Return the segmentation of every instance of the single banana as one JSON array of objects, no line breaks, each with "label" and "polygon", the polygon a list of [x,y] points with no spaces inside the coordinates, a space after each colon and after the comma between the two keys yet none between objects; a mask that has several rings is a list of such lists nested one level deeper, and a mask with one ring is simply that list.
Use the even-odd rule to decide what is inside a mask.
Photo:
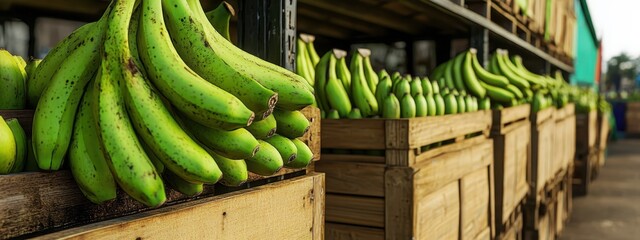
[{"label": "single banana", "polygon": [[416,117],[416,105],[415,101],[411,95],[407,93],[400,100],[400,106],[401,118],[411,118]]},{"label": "single banana", "polygon": [[418,93],[413,96],[415,103],[416,108],[416,112],[415,116],[418,117],[423,117],[428,115],[428,104],[426,99],[424,96],[424,95]]},{"label": "single banana", "polygon": [[231,5],[225,1],[222,1],[215,9],[210,11],[205,14],[207,18],[215,30],[227,40],[231,41],[229,30],[229,23],[232,16],[235,16],[235,11]]},{"label": "single banana", "polygon": [[512,101],[515,97],[512,93],[507,90],[500,88],[491,86],[487,84],[480,82],[487,91],[487,96],[493,100],[492,102],[508,103]]},{"label": "single banana", "polygon": [[527,74],[528,70],[524,70],[520,68],[519,68],[510,60],[508,55],[505,53],[503,58],[504,58],[505,65],[510,69],[510,71],[514,73],[523,79],[527,81],[533,86],[537,85],[542,87],[546,87],[546,80],[541,77],[542,76],[536,76],[538,75],[532,76]]},{"label": "single banana", "polygon": [[266,140],[265,141],[270,144],[277,149],[281,156],[283,160],[285,165],[289,163],[295,159],[297,155],[297,149],[294,143],[289,139],[280,135],[277,134],[272,137]]},{"label": "single banana", "polygon": [[260,149],[253,157],[245,159],[246,164],[249,171],[263,176],[269,176],[274,174],[280,170],[284,166],[283,160],[279,153],[277,149],[270,144],[262,140],[258,140],[260,145]]},{"label": "single banana", "polygon": [[[155,4],[154,11],[148,10],[142,14],[146,15],[154,14],[143,18],[138,33],[138,40],[140,55],[149,77],[161,93],[179,110],[188,117],[208,127],[230,130],[250,125],[254,117],[254,113],[237,98],[203,79],[189,68],[176,52],[169,37],[169,33],[165,26],[162,13]],[[265,106],[257,111],[261,113],[270,113],[270,106]],[[255,93],[256,99],[260,99],[262,95]],[[242,81],[238,79],[237,84],[241,85]]]},{"label": "single banana", "polygon": [[209,151],[209,152],[222,171],[223,175],[222,179],[220,181],[223,185],[230,186],[238,186],[244,183],[248,180],[248,173],[247,166],[244,160],[236,160],[227,158],[219,154],[214,151]]},{"label": "single banana", "polygon": [[447,88],[452,89],[456,88],[455,85],[453,72],[455,71],[454,68],[454,62],[455,58],[443,64],[446,64],[444,69],[443,71],[442,78],[444,78],[444,82],[441,85],[444,87],[446,86]]},{"label": "single banana", "polygon": [[436,116],[440,116],[444,115],[446,111],[446,107],[444,99],[441,94],[434,94],[434,100],[436,107]]},{"label": "single banana", "polygon": [[497,67],[502,74],[508,79],[510,83],[521,89],[529,88],[531,87],[528,81],[524,79],[523,79],[515,73],[511,71],[507,65],[506,65],[504,57],[503,58],[504,53],[500,52],[495,53],[497,54],[496,59]]},{"label": "single banana", "polygon": [[[97,22],[92,22],[84,25],[74,31],[54,47],[46,56],[38,66],[31,76],[30,74],[27,83],[27,95],[29,108],[35,108],[43,91],[49,84],[50,80],[64,61],[68,61],[68,56],[80,45],[86,44],[85,39],[97,26]],[[108,14],[110,7],[104,12]]]},{"label": "single banana", "polygon": [[[308,131],[310,127],[310,123],[306,116],[299,111],[289,111],[276,109],[273,114],[275,118],[277,125],[277,129],[276,133],[291,139],[301,137]],[[348,113],[343,116],[347,117]]]},{"label": "single banana", "polygon": [[361,113],[359,109],[357,108],[353,108],[350,112],[348,116],[346,117],[349,119],[361,119],[363,118]]},{"label": "single banana", "polygon": [[24,85],[25,79],[20,66],[8,50],[0,49],[0,109],[24,109],[26,104],[25,86]]},{"label": "single banana", "polygon": [[337,74],[338,79],[340,79],[344,88],[346,92],[349,92],[351,87],[351,79],[352,77],[348,67],[346,63],[346,57],[341,57],[339,58],[338,58],[336,74]]},{"label": "single banana", "polygon": [[[243,77],[254,81],[278,94],[277,107],[288,110],[298,110],[314,103],[313,88],[307,84],[303,78],[288,70],[249,54],[226,40],[211,27],[207,20],[199,0],[169,0],[162,3],[169,20],[168,22],[170,33],[174,33],[172,29],[182,32],[171,35],[178,51],[195,71],[203,76],[211,74],[219,75],[218,78],[224,77],[229,73],[232,77],[226,85],[231,89],[224,89],[232,93],[238,89],[245,94],[239,97],[247,106],[251,106],[250,102],[256,101],[258,97],[248,93],[246,88],[242,90],[239,77],[233,73],[241,73]],[[193,19],[194,23],[180,22],[180,19]],[[222,59],[224,66],[216,66]],[[215,71],[206,71],[202,65]],[[221,67],[226,72],[219,72]],[[195,35],[184,34],[188,32]],[[196,52],[201,49],[204,52]],[[200,64],[197,68],[194,64]]]},{"label": "single banana", "polygon": [[436,116],[437,112],[437,107],[438,109],[434,96],[434,94],[427,94],[429,95],[425,95],[425,97],[427,104],[427,115],[430,116]]},{"label": "single banana", "polygon": [[326,89],[327,81],[329,73],[329,64],[330,60],[333,56],[333,54],[330,50],[329,52],[325,53],[316,66],[315,73],[314,87],[316,91],[315,97],[318,107],[322,110],[328,111],[331,108],[327,99]]},{"label": "single banana", "polygon": [[78,186],[85,197],[95,204],[99,204],[116,198],[116,183],[110,170],[102,150],[102,144],[99,142],[93,114],[91,107],[91,101],[94,95],[93,89],[90,86],[85,93],[75,118],[73,134],[69,151],[69,168]]},{"label": "single banana", "polygon": [[486,95],[486,90],[481,86],[473,68],[472,59],[475,55],[477,50],[473,48],[467,51],[463,57],[462,70],[462,76],[464,84],[470,93],[477,97],[482,98]]},{"label": "single banana", "polygon": [[440,94],[440,87],[437,81],[433,81],[431,82],[432,84],[432,88],[433,94]]},{"label": "single banana", "polygon": [[244,128],[247,130],[257,139],[263,140],[268,138],[272,136],[276,133],[277,129],[277,123],[273,114],[270,116],[259,121],[254,122],[249,126]]},{"label": "single banana", "polygon": [[332,109],[327,113],[326,119],[340,119],[340,117],[337,111],[338,110]]},{"label": "single banana", "polygon": [[420,82],[421,84],[421,88],[424,96],[430,95],[434,93],[433,89],[432,84],[427,77],[424,77]]},{"label": "single banana", "polygon": [[307,53],[306,52],[306,48],[304,42],[300,39],[298,39],[296,45],[296,73],[301,76],[312,86],[314,81],[313,77],[311,73],[312,72],[307,63],[306,57]]},{"label": "single banana", "polygon": [[28,87],[29,85],[28,81],[33,77],[36,70],[42,61],[42,59],[36,59],[32,58],[27,64],[27,65],[25,68],[25,70],[27,74],[27,78],[25,78],[26,84],[25,82],[25,87]]},{"label": "single banana", "polygon": [[378,77],[380,81],[381,80],[386,77],[391,78],[391,77],[385,69],[381,69],[378,73]]},{"label": "single banana", "polygon": [[370,58],[371,52],[369,49],[358,49],[358,51],[364,58],[363,57],[364,68],[364,72],[367,83],[367,84],[373,94],[376,90],[377,85],[379,81],[378,74],[374,71],[372,67]]},{"label": "single banana", "polygon": [[478,104],[478,109],[481,110],[486,110],[491,109],[491,101],[489,97],[481,99],[480,100]]},{"label": "single banana", "polygon": [[0,165],[0,174],[6,174],[10,173],[15,163],[17,154],[17,149],[16,142],[15,138],[11,129],[7,124],[2,116],[0,116],[0,147]]},{"label": "single banana", "polygon": [[469,51],[465,51],[461,53],[460,53],[453,59],[452,74],[454,86],[458,91],[462,91],[466,89],[464,82],[463,70],[464,61],[466,54]]},{"label": "single banana", "polygon": [[131,65],[132,60],[126,57],[123,50],[128,48],[128,29],[135,2],[131,0],[114,1],[114,11],[109,16],[102,63],[98,72],[94,88],[93,111],[96,118],[100,140],[103,144],[105,156],[110,169],[121,188],[133,198],[150,207],[157,207],[166,201],[166,197],[163,183],[155,168],[141,146],[125,109],[122,90],[118,83],[125,73],[121,72],[122,65],[127,66],[127,71],[137,72],[135,64]]},{"label": "single banana", "polygon": [[410,93],[413,97],[414,96],[417,94],[423,95],[422,81],[420,78],[416,77],[410,82]]},{"label": "single banana", "polygon": [[58,71],[50,78],[49,86],[43,91],[33,117],[32,133],[35,155],[41,170],[58,170],[62,165],[69,145],[73,127],[74,117],[87,83],[91,80],[100,64],[100,52],[103,45],[106,26],[106,20],[100,20],[96,28],[88,34],[82,44],[77,47],[59,67]]},{"label": "single banana", "polygon": [[[517,87],[515,85],[509,84],[503,89],[505,89],[512,93],[516,98],[521,99],[524,97],[523,91],[522,91]],[[525,91],[527,90],[529,89],[525,89]]]},{"label": "single banana", "polygon": [[15,173],[22,172],[24,169],[25,164],[27,155],[27,137],[24,130],[16,118],[6,120],[6,123],[11,130],[15,140],[16,152],[16,156],[15,161],[11,170],[11,173]]},{"label": "single banana", "polygon": [[336,72],[337,68],[336,64],[337,64],[336,54],[335,53],[330,56],[329,62],[329,66],[326,85],[325,88],[326,97],[330,107],[333,109],[337,109],[341,117],[346,117],[351,109],[352,105],[350,101],[348,93],[345,90],[341,82],[337,77]]},{"label": "single banana", "polygon": [[448,94],[443,97],[444,101],[444,107],[445,109],[444,114],[454,114],[458,113],[458,105],[456,97],[452,94]]},{"label": "single banana", "polygon": [[177,191],[185,195],[190,197],[199,195],[203,192],[204,186],[202,183],[193,183],[185,180],[181,178],[177,175],[171,171],[165,171],[162,175],[168,186]]},{"label": "single banana", "polygon": [[247,130],[242,128],[234,130],[228,131],[220,129],[210,128],[199,124],[187,118],[181,118],[184,122],[185,126],[194,137],[206,147],[228,158],[235,159],[243,159],[253,157],[259,149],[259,144],[256,138]]},{"label": "single banana", "polygon": [[403,80],[398,81],[396,85],[395,84],[394,94],[397,96],[403,96],[406,94],[410,94],[411,92],[411,85],[409,81],[403,79]]},{"label": "single banana", "polygon": [[380,107],[383,104],[384,100],[389,93],[391,93],[393,83],[390,77],[383,77],[379,82],[377,87],[376,88],[375,96],[378,103]]},{"label": "single banana", "polygon": [[382,117],[385,118],[393,119],[397,119],[401,117],[401,109],[400,102],[397,98],[393,93],[389,93],[385,98],[383,103],[382,106],[383,107],[382,112]]},{"label": "single banana", "polygon": [[320,58],[315,49],[314,43],[315,37],[315,36],[307,34],[300,34],[300,38],[306,43],[307,51],[309,54],[310,59],[314,67],[318,63]]},{"label": "single banana", "polygon": [[456,97],[456,101],[458,105],[458,113],[464,113],[468,111],[467,108],[466,102],[464,97],[460,95],[459,95],[457,96]]},{"label": "single banana", "polygon": [[12,56],[14,60],[22,72],[24,76],[22,77],[26,78],[26,71],[25,69],[27,64],[23,57],[22,56],[14,55]]},{"label": "single banana", "polygon": [[375,98],[375,96],[370,90],[367,84],[365,75],[364,70],[363,61],[363,57],[358,53],[352,57],[351,66],[352,79],[351,90],[351,94],[355,107],[359,108],[363,116],[363,117],[367,117],[379,114],[378,113],[378,104]]},{"label": "single banana", "polygon": [[297,154],[295,159],[285,165],[287,168],[291,168],[295,169],[304,168],[311,162],[313,158],[313,154],[311,150],[305,143],[298,139],[292,139],[293,144],[297,147],[296,148]]}]

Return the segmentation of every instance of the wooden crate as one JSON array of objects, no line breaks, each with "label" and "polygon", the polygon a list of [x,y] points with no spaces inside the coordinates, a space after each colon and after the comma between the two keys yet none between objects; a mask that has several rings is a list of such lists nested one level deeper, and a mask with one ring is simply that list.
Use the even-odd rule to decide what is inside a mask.
[{"label": "wooden crate", "polygon": [[324,183],[324,174],[312,173],[312,174],[219,196],[206,198],[105,221],[69,229],[37,237],[37,239],[98,239],[102,238],[119,239],[275,239],[324,239],[323,233]]},{"label": "wooden crate", "polygon": [[[69,170],[61,170],[54,172],[27,172],[5,175],[0,175],[0,182],[5,183],[0,186],[0,190],[3,194],[0,198],[0,212],[4,213],[0,217],[0,232],[6,237],[36,236],[46,232],[55,231],[111,219],[132,214],[151,210],[128,196],[125,192],[119,191],[118,196],[115,200],[99,205],[93,204],[84,197],[77,186]],[[304,169],[290,169],[284,168],[272,176],[265,177],[249,173],[249,181],[238,187],[228,187],[220,185],[206,185],[202,194],[195,197],[187,197],[171,189],[165,189],[167,196],[167,202],[162,206],[166,207],[181,203],[255,187],[310,173],[313,171],[313,164]],[[320,111],[316,108],[304,108],[303,113],[310,119],[311,125],[310,130],[302,138],[310,147],[314,154],[314,162],[320,159]],[[6,111],[2,110],[0,116],[11,118],[18,118],[24,126],[31,126],[33,115],[33,110]],[[26,132],[30,133],[31,127],[25,127]],[[26,183],[30,187],[23,187]]]},{"label": "wooden crate", "polygon": [[577,155],[574,163],[574,167],[572,185],[573,183],[572,190],[574,196],[584,196],[588,194],[593,172],[593,165],[597,164],[597,160],[598,156],[596,151],[586,155]]},{"label": "wooden crate", "polygon": [[531,189],[529,195],[534,202],[538,202],[540,198],[539,197],[544,191],[546,184],[554,178],[556,173],[552,167],[552,163],[554,160],[552,156],[555,131],[555,122],[553,118],[555,110],[553,107],[531,114],[531,142],[532,146],[531,151],[531,174],[530,183]]},{"label": "wooden crate", "polygon": [[500,234],[504,233],[506,238],[515,230],[514,221],[508,221],[513,219],[512,214],[518,215],[515,210],[520,207],[525,197],[529,190],[529,186],[527,180],[527,174],[529,170],[531,139],[531,125],[529,121],[530,109],[530,104],[493,111],[493,123],[490,137],[494,139],[494,160],[495,218],[496,234]]},{"label": "wooden crate", "polygon": [[596,150],[596,144],[597,140],[598,130],[597,111],[592,111],[588,113],[584,113],[576,114],[576,155],[580,156],[589,154],[595,150]]},{"label": "wooden crate", "polygon": [[554,115],[555,125],[552,155],[552,164],[550,172],[555,173],[566,170],[573,162],[575,154],[575,104],[569,104],[564,107],[555,111]]},{"label": "wooden crate", "polygon": [[598,157],[597,164],[598,168],[604,166],[605,162],[605,155],[608,141],[609,137],[610,128],[609,121],[609,117],[607,113],[603,113],[599,112],[598,115],[598,134],[596,142],[598,151]]},{"label": "wooden crate", "polygon": [[626,107],[625,119],[626,121],[626,132],[630,134],[640,134],[640,102],[627,102]]},{"label": "wooden crate", "polygon": [[[567,201],[571,196],[566,194],[567,189],[569,189],[566,184],[570,184],[569,169],[559,173],[553,178],[553,180],[547,183],[544,189],[544,194],[539,205],[535,208],[527,202],[524,209],[524,227],[523,234],[525,240],[534,240],[555,239],[559,233],[558,231],[558,227],[562,228],[565,224],[567,213],[566,207]],[[562,204],[558,202],[562,200]]]},{"label": "wooden crate", "polygon": [[[326,239],[492,239],[493,207],[493,141],[488,138],[491,125],[491,111],[477,112],[443,116],[405,119],[346,119],[322,121],[322,138],[323,158],[316,166],[316,171],[326,173],[327,183],[326,220]],[[450,143],[421,152],[421,147],[444,141]]]},{"label": "wooden crate", "polygon": [[505,230],[501,232],[497,232],[495,239],[500,240],[521,240],[523,232],[523,214],[522,210],[524,205],[519,205],[513,212],[507,221],[507,224],[505,224]]},{"label": "wooden crate", "polygon": [[556,211],[556,226],[555,230],[557,237],[561,234],[568,220],[571,213],[572,201],[572,194],[571,190],[572,182],[572,170],[566,172],[566,175],[564,176],[558,191],[556,205],[555,207]]}]

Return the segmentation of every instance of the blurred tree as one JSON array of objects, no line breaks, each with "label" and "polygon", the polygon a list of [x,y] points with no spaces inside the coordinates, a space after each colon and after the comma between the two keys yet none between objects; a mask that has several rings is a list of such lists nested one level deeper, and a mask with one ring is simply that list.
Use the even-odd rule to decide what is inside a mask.
[{"label": "blurred tree", "polygon": [[607,72],[606,74],[608,82],[607,85],[613,84],[615,86],[615,90],[619,92],[620,88],[621,80],[624,78],[633,79],[637,76],[638,70],[638,63],[637,59],[633,60],[630,56],[625,53],[622,53],[614,57],[613,57],[607,61]]}]

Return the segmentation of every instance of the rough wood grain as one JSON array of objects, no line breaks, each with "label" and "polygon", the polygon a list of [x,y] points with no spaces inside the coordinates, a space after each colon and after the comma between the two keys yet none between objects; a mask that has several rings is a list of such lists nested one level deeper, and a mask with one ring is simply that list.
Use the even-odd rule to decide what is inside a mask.
[{"label": "rough wood grain", "polygon": [[379,119],[340,119],[336,120],[328,119],[321,120],[322,129],[321,133],[322,143],[322,149],[385,149],[385,120]]},{"label": "rough wood grain", "polygon": [[328,161],[325,159],[316,164],[315,171],[326,173],[326,181],[327,191],[331,193],[337,193],[378,197],[384,197],[384,189],[385,165],[381,164],[357,163],[350,162]]},{"label": "rough wood grain", "polygon": [[319,108],[311,106],[308,106],[300,111],[306,116],[310,123],[310,127],[308,131],[301,139],[305,144],[307,144],[312,151],[314,155],[313,156],[313,160],[316,161],[320,160],[321,152],[321,117]]},{"label": "rough wood grain", "polygon": [[384,210],[385,200],[384,198],[370,197],[366,197],[332,194],[330,193],[326,195],[326,201],[327,203],[325,211],[326,221],[329,222],[349,224],[381,228],[385,227],[385,214]]},{"label": "rough wood grain", "polygon": [[233,239],[322,239],[321,231],[313,231],[323,226],[323,222],[315,222],[316,206],[325,200],[321,197],[314,194],[322,191],[323,174],[314,174],[251,189],[235,192],[228,195],[214,197],[154,210],[147,212],[70,229],[42,236],[38,239],[95,239],[102,238],[125,239],[147,238],[156,239],[205,239],[210,238]]},{"label": "rough wood grain", "polygon": [[491,127],[492,119],[490,110],[476,112],[433,117],[415,118],[415,121],[409,121],[409,140],[408,145],[402,145],[403,141],[398,140],[396,144],[391,144],[389,139],[387,139],[387,146],[391,145],[401,149],[411,149],[454,138],[472,133],[481,132],[488,133]]},{"label": "rough wood grain", "polygon": [[323,161],[334,162],[352,162],[367,163],[384,164],[385,162],[385,157],[383,156],[373,156],[354,154],[336,154],[333,153],[329,154],[323,154],[322,157]]},{"label": "rough wood grain", "polygon": [[[424,196],[420,196],[416,195],[414,206],[416,212],[414,218],[415,239],[459,239],[460,223],[460,194],[458,181],[453,181],[438,190]],[[398,236],[393,239],[411,239]]]},{"label": "rough wood grain", "polygon": [[325,227],[326,237],[327,240],[384,240],[384,230],[380,228],[375,228],[358,226],[342,224],[332,223],[326,223]]},{"label": "rough wood grain", "polygon": [[460,179],[460,223],[460,240],[470,239],[470,240],[474,239],[490,226],[491,222],[489,204],[490,200],[489,173],[489,168],[483,168],[469,174]]},{"label": "rough wood grain", "polygon": [[524,104],[519,106],[513,107],[505,108],[501,110],[493,110],[493,124],[492,126],[493,130],[505,128],[509,124],[520,121],[525,121],[529,119],[531,109],[529,104]]},{"label": "rough wood grain", "polygon": [[419,223],[415,217],[414,201],[416,201],[414,197],[415,186],[413,179],[414,170],[407,167],[389,167],[385,173],[385,204],[384,208],[385,218],[385,239],[411,239],[414,235],[414,225]]}]

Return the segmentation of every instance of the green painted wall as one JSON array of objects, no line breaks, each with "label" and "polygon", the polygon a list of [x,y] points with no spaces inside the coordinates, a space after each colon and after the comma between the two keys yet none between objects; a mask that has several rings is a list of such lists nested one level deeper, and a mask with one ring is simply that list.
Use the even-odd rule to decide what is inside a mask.
[{"label": "green painted wall", "polygon": [[597,38],[595,40],[591,31],[592,27],[589,25],[589,21],[586,19],[591,17],[590,16],[586,16],[581,5],[586,1],[575,0],[575,9],[577,20],[576,34],[574,54],[574,67],[575,71],[571,76],[571,84],[590,85],[594,84],[595,68],[597,61]]}]

